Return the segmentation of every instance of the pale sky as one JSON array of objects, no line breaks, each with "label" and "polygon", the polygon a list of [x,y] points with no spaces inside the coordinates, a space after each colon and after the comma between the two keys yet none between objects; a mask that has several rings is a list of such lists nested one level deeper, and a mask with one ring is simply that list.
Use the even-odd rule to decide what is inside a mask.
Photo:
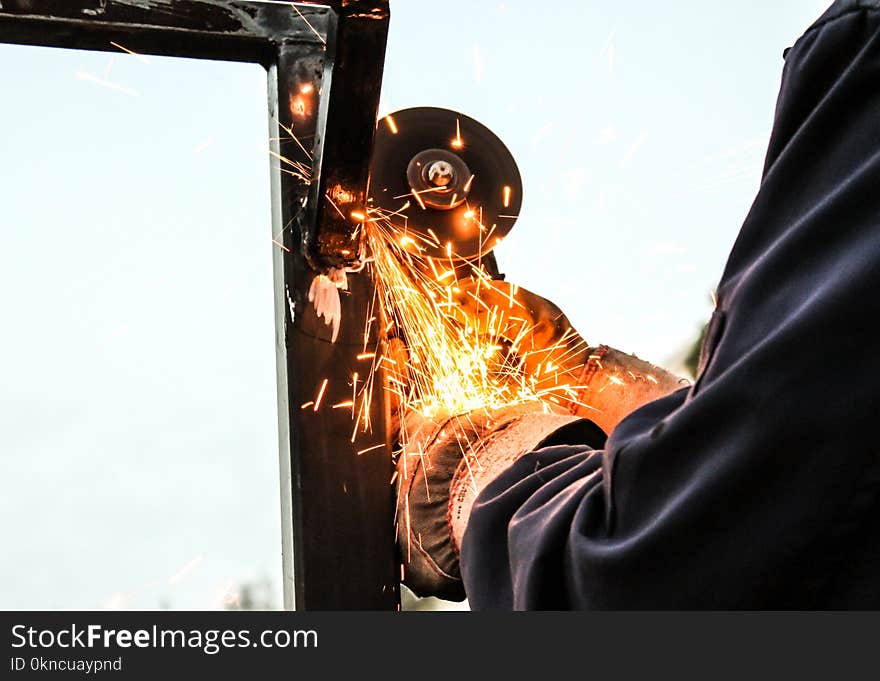
[{"label": "pale sky", "polygon": [[[205,62],[0,46],[0,150],[4,170],[0,184],[0,466],[0,607],[217,607],[238,584],[269,579],[273,604],[280,604],[280,550],[265,72],[256,65]],[[508,279],[556,301],[590,342],[605,342],[659,362],[677,355],[709,315],[711,291],[756,191],[782,66],[782,52],[823,11],[828,0],[629,2],[574,0],[548,3],[393,0],[381,113],[421,104],[453,108],[482,121],[503,139],[516,157],[525,183],[521,219],[497,254]]]}]

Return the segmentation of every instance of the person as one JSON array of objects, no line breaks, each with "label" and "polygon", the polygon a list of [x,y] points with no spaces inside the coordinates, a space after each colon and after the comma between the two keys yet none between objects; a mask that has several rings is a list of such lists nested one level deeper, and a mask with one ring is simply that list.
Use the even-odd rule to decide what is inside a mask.
[{"label": "person", "polygon": [[[468,599],[473,609],[872,609],[880,607],[880,480],[880,352],[876,352],[876,322],[880,313],[880,1],[838,0],[784,54],[785,66],[760,188],[731,253],[717,289],[717,305],[707,329],[695,383],[686,385],[650,366],[640,366],[628,384],[612,379],[636,360],[607,350],[590,349],[583,368],[591,386],[612,383],[619,389],[596,414],[541,413],[527,406],[470,414],[466,420],[416,423],[419,457],[405,452],[400,461],[400,540],[406,582],[419,594]],[[462,437],[477,443],[473,455],[463,454]],[[585,401],[604,394],[592,390]]]}]

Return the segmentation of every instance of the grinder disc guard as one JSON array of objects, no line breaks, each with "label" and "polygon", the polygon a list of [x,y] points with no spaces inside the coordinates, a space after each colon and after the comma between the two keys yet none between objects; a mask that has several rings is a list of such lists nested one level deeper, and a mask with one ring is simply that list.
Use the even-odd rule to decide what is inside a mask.
[{"label": "grinder disc guard", "polygon": [[[371,162],[369,195],[372,208],[397,214],[392,219],[403,235],[411,236],[414,247],[427,256],[444,257],[451,251],[457,257],[470,259],[487,253],[509,233],[519,213],[522,197],[522,183],[514,158],[501,140],[482,124],[460,113],[440,108],[419,107],[398,111],[379,120]],[[401,211],[408,200],[410,206]]]}]

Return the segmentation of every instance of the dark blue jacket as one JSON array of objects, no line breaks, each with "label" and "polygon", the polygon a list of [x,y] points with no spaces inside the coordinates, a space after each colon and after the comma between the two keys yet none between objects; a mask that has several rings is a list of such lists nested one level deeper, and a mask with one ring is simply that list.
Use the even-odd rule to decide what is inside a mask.
[{"label": "dark blue jacket", "polygon": [[880,335],[880,0],[839,0],[789,49],[760,191],[738,237],[718,288],[718,306],[709,325],[696,384],[635,411],[616,428],[607,442],[546,448],[522,458],[482,492],[470,519],[461,554],[463,578],[472,607],[510,609],[627,608],[792,608],[803,609],[880,608]]}]

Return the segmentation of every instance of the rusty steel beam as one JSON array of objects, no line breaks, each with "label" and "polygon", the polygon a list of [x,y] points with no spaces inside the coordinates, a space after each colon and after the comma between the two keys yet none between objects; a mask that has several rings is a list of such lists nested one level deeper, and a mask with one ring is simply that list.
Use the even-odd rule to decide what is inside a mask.
[{"label": "rusty steel beam", "polygon": [[[400,601],[394,533],[387,403],[380,389],[375,394],[372,432],[351,439],[353,422],[347,410],[302,410],[299,405],[313,398],[319,385],[327,378],[327,405],[350,394],[350,376],[360,368],[354,356],[364,348],[365,329],[368,349],[376,346],[376,331],[365,316],[374,291],[366,274],[351,275],[351,293],[343,297],[343,327],[335,345],[306,298],[314,273],[355,263],[359,246],[356,222],[347,217],[364,206],[389,19],[388,0],[332,0],[321,4],[237,0],[1,0],[0,5],[0,42],[104,51],[126,49],[145,54],[255,62],[267,67],[269,79],[273,237],[281,246],[274,251],[275,293],[285,607],[300,609],[395,609]],[[288,172],[290,160],[311,168],[311,181],[305,182]],[[377,443],[382,446],[361,457],[356,452]]]}]

